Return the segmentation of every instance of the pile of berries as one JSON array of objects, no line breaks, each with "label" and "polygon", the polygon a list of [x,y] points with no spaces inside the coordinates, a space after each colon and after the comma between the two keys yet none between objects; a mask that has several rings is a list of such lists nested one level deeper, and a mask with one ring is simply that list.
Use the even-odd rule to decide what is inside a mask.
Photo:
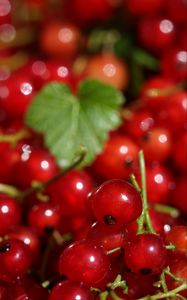
[{"label": "pile of berries", "polygon": [[[47,0],[0,0],[0,219],[0,300],[128,300],[187,299],[187,160],[187,93],[186,89],[187,67],[187,45],[185,40],[187,33],[187,5],[185,0]],[[45,144],[43,136],[27,127],[24,120],[25,114],[35,95],[47,84],[54,81],[68,84],[75,95],[79,84],[84,78],[95,78],[113,86],[126,94],[127,104],[120,110],[121,126],[110,133],[102,152],[97,156],[92,164],[82,169],[77,168],[84,158],[81,154],[68,169],[62,170]]]}]

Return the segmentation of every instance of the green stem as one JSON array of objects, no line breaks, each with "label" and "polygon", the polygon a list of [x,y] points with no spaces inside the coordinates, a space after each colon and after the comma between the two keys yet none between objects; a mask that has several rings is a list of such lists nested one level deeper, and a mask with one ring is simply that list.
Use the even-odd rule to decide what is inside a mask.
[{"label": "green stem", "polygon": [[21,198],[22,196],[22,191],[21,191],[14,187],[6,184],[0,183],[0,192],[10,196],[10,197],[17,198]]},{"label": "green stem", "polygon": [[115,290],[116,288],[120,288],[125,291],[127,290],[127,284],[125,280],[122,280],[122,276],[119,274],[118,274],[115,280],[114,281],[114,282],[107,284],[107,287],[111,290]]},{"label": "green stem", "polygon": [[141,192],[143,208],[142,213],[137,222],[138,224],[138,232],[136,233],[140,234],[145,232],[144,230],[144,226],[146,226],[146,231],[149,233],[157,234],[156,233],[152,225],[152,223],[149,215],[147,198],[146,185],[146,177],[145,164],[144,155],[142,150],[140,150],[139,153],[140,172],[141,178]]},{"label": "green stem", "polygon": [[0,137],[0,142],[6,142],[11,143],[14,147],[17,143],[17,142],[23,139],[28,137],[30,135],[28,131],[24,129],[22,130],[21,130],[13,134],[1,134]]},{"label": "green stem", "polygon": [[130,177],[130,181],[131,183],[139,193],[141,193],[141,189],[138,183],[134,174],[131,174]]},{"label": "green stem", "polygon": [[112,291],[111,290],[110,295],[112,298],[112,299],[117,300],[122,300],[122,298],[118,297],[114,291]]},{"label": "green stem", "polygon": [[166,282],[165,275],[165,271],[163,271],[160,277],[161,281],[161,283],[164,293],[167,293],[168,292],[168,288]]},{"label": "green stem", "polygon": [[100,300],[106,300],[109,294],[109,292],[107,291],[105,291],[99,294],[99,296]]},{"label": "green stem", "polygon": [[118,248],[115,248],[111,250],[107,251],[107,255],[109,255],[116,252],[117,251],[122,250],[122,248],[120,247],[116,247]]},{"label": "green stem", "polygon": [[181,212],[177,209],[173,207],[157,203],[157,204],[154,205],[155,212],[156,211],[161,213],[165,213],[170,215],[175,218],[179,217],[180,213]]},{"label": "green stem", "polygon": [[165,246],[166,249],[169,250],[175,250],[176,249],[175,245],[174,245],[170,243],[170,244]]},{"label": "green stem", "polygon": [[183,284],[176,288],[172,290],[165,293],[166,292],[162,293],[159,293],[155,295],[149,296],[148,296],[141,298],[140,298],[136,300],[154,300],[165,299],[171,297],[175,297],[176,300],[176,295],[180,292],[187,289],[187,284],[185,283],[183,283]]}]

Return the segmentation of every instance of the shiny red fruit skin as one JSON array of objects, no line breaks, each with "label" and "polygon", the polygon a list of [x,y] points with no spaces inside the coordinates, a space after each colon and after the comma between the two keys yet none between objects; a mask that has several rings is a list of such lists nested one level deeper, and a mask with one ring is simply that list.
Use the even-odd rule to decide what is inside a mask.
[{"label": "shiny red fruit skin", "polygon": [[78,170],[71,171],[53,184],[49,186],[48,191],[51,197],[51,200],[54,205],[59,206],[62,215],[71,216],[84,213],[88,210],[89,207],[87,197],[93,186],[92,179],[86,171]]},{"label": "shiny red fruit skin", "polygon": [[[101,246],[106,250],[104,251],[109,251],[119,247],[122,248],[124,244],[124,240],[126,240],[127,236],[127,232],[124,231],[126,230],[121,230],[121,231],[117,228],[106,226],[101,223],[97,222],[93,224],[88,232],[86,239],[91,241],[95,244]],[[117,251],[112,254],[111,255],[115,257],[119,255],[120,251]]]},{"label": "shiny red fruit skin", "polygon": [[31,253],[29,247],[25,245],[22,241],[14,239],[9,239],[7,240],[3,240],[0,244],[0,263],[1,267],[0,272],[0,278],[5,279],[9,281],[13,280],[17,278],[17,276],[20,276],[25,275],[31,265]]},{"label": "shiny red fruit skin", "polygon": [[166,234],[166,240],[167,242],[172,244],[176,247],[175,250],[176,251],[178,251],[184,253],[184,254],[187,253],[187,226],[181,225],[177,225],[179,226],[173,226],[170,231]]},{"label": "shiny red fruit skin", "polygon": [[146,162],[153,162],[155,161],[162,162],[168,159],[171,153],[172,149],[172,137],[170,132],[168,129],[159,127],[154,127],[150,132],[146,133],[144,137],[141,140],[139,144],[140,148],[142,148],[144,152]]},{"label": "shiny red fruit skin", "polygon": [[117,133],[110,136],[109,140],[108,140],[102,153],[98,155],[93,165],[93,169],[97,174],[101,176],[105,179],[109,179],[118,178],[124,179],[128,178],[131,173],[132,173],[132,169],[133,165],[137,163],[138,155],[138,151],[139,149],[137,145],[131,138],[121,135]]},{"label": "shiny red fruit skin", "polygon": [[153,15],[160,10],[164,3],[164,1],[162,0],[124,0],[124,4],[127,5],[129,11],[133,14],[137,16],[149,16],[153,14]]},{"label": "shiny red fruit skin", "polygon": [[175,87],[175,85],[172,79],[165,78],[161,76],[157,76],[147,80],[142,86],[140,90],[140,94],[141,100],[146,107],[150,108],[153,112],[154,113],[155,113],[155,109],[159,110],[162,104],[167,98],[173,94],[173,90]]},{"label": "shiny red fruit skin", "polygon": [[[10,239],[17,239],[23,241],[30,249],[33,255],[33,256],[37,256],[40,248],[40,242],[38,234],[37,234],[32,228],[25,226],[21,225],[23,226],[18,226],[13,228],[7,233],[7,237]],[[37,257],[33,257],[34,260]]]},{"label": "shiny red fruit skin", "polygon": [[172,194],[172,198],[171,203],[179,209],[180,209],[182,213],[186,214],[187,212],[186,198],[187,192],[186,178],[185,174],[184,174],[177,178],[176,183],[176,188]]},{"label": "shiny red fruit skin", "polygon": [[60,257],[59,264],[59,270],[61,275],[64,275],[70,280],[78,282],[82,282],[87,286],[93,286],[103,279],[109,271],[110,267],[109,259],[108,259],[107,255],[101,247],[92,244],[84,240],[75,242],[65,249],[62,253]]},{"label": "shiny red fruit skin", "polygon": [[115,179],[117,180],[109,180],[104,183],[97,189],[91,194],[90,199],[92,206],[93,212],[97,220],[102,223],[109,226],[116,226],[122,228],[129,223],[133,222],[140,216],[142,209],[142,203],[140,194],[137,191],[132,185],[125,181]]},{"label": "shiny red fruit skin", "polygon": [[175,24],[170,20],[166,18],[160,17],[152,17],[143,18],[143,19],[139,21],[138,28],[138,34],[139,40],[143,46],[144,46],[150,50],[155,53],[159,53],[163,52],[163,50],[167,49],[173,43],[175,39],[176,31]]},{"label": "shiny red fruit skin", "polygon": [[80,43],[81,37],[81,35],[79,29],[72,23],[66,21],[54,20],[51,22],[47,22],[43,27],[40,36],[40,44],[41,48],[44,52],[45,53],[54,58],[70,59],[74,58],[78,51]]},{"label": "shiny red fruit skin", "polygon": [[[36,149],[32,149],[27,152],[23,152],[21,155],[20,159],[15,167],[16,176],[15,178],[16,184],[22,188],[26,188],[30,186],[32,182],[32,181],[36,181],[43,182],[47,181],[57,174],[58,170],[58,168],[55,162],[54,158],[46,149],[40,148],[34,148]],[[27,174],[27,176],[24,175]]]},{"label": "shiny red fruit skin", "polygon": [[21,209],[20,205],[16,202],[16,200],[2,193],[0,193],[0,236],[2,237],[7,234],[9,230],[15,226],[19,225],[21,222]]},{"label": "shiny red fruit skin", "polygon": [[50,300],[62,300],[60,299],[67,300],[78,300],[76,299],[85,300],[94,300],[94,296],[90,290],[82,285],[78,283],[71,281],[66,280],[66,281],[59,282],[59,283],[54,286],[50,294],[49,299]]},{"label": "shiny red fruit skin", "polygon": [[0,97],[1,103],[6,112],[10,117],[14,119],[17,118],[22,118],[32,100],[35,91],[33,83],[30,78],[26,75],[21,73],[19,74],[14,73],[7,81],[3,82],[5,83],[1,86],[1,95]]},{"label": "shiny red fruit skin", "polygon": [[8,299],[6,300],[19,300],[17,299],[26,300],[47,300],[48,298],[48,290],[45,288],[44,288],[31,277],[29,275],[25,275],[23,276],[18,278],[10,284],[8,291]]},{"label": "shiny red fruit skin", "polygon": [[28,215],[28,219],[29,225],[33,228],[40,230],[45,230],[57,228],[58,224],[59,226],[60,218],[60,214],[59,209],[55,207],[55,206],[48,202],[47,203],[39,202],[39,203],[34,205],[29,211]]},{"label": "shiny red fruit skin", "polygon": [[158,236],[154,234],[139,234],[132,240],[126,248],[125,251],[125,261],[127,265],[133,272],[143,274],[141,275],[159,274],[162,270],[166,262],[166,251],[165,246],[161,238]]},{"label": "shiny red fruit skin", "polygon": [[161,67],[161,71],[164,76],[173,80],[177,82],[184,81],[186,81],[185,80],[187,76],[187,48],[183,47],[172,47],[164,51],[164,52],[161,58],[161,62],[160,63]]}]

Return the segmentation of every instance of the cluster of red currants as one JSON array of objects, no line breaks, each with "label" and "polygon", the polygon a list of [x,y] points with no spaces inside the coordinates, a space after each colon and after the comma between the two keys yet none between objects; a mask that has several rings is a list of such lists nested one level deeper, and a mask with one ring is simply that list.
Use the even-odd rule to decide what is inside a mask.
[{"label": "cluster of red currants", "polygon": [[[187,206],[186,198],[187,194],[186,176],[187,172],[187,118],[187,93],[185,87],[185,80],[187,76],[187,50],[185,41],[186,35],[187,6],[185,0],[78,0],[59,1],[34,0],[16,1],[0,0],[0,58],[4,61],[0,65],[0,300],[84,300],[139,299],[143,300],[172,299],[187,299],[187,228],[186,224]],[[81,170],[75,164],[67,170],[61,170],[50,151],[46,147],[42,135],[32,131],[24,124],[24,115],[33,98],[44,85],[53,81],[68,84],[74,94],[81,80],[85,78],[95,78],[112,85],[131,96],[132,66],[135,62],[130,54],[137,58],[137,45],[145,50],[159,62],[159,70],[153,71],[149,69],[145,71],[146,78],[141,86],[135,99],[130,96],[127,104],[120,112],[122,124],[117,130],[110,132],[109,138],[101,154],[97,156],[93,164]],[[129,55],[129,61],[115,54],[116,42],[119,46],[124,32],[135,35],[135,41]],[[98,23],[102,30],[95,33],[95,28]]]}]

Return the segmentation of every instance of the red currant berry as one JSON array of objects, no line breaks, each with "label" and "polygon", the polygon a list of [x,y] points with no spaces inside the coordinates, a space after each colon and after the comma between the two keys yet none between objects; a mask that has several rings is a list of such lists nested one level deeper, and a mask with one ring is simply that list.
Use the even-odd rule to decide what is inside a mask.
[{"label": "red currant berry", "polygon": [[111,225],[124,228],[125,225],[134,221],[140,216],[142,209],[142,203],[141,196],[133,186],[127,182],[122,180],[111,180],[104,183],[90,195],[90,200],[92,203],[93,212],[98,221],[107,225]]},{"label": "red currant berry", "polygon": [[17,299],[26,300],[47,300],[48,298],[48,292],[46,288],[44,288],[39,284],[32,278],[28,276],[24,275],[26,276],[19,277],[9,285],[8,294],[8,299],[6,300],[19,300]]},{"label": "red currant berry", "polygon": [[0,263],[1,267],[0,272],[0,277],[6,276],[5,277],[9,280],[16,279],[17,276],[21,276],[25,274],[28,270],[31,265],[31,253],[29,247],[25,245],[22,241],[14,239],[10,239],[0,242]]},{"label": "red currant berry", "polygon": [[125,0],[124,1],[128,8],[131,13],[138,16],[143,16],[147,15],[149,16],[152,14],[154,14],[160,10],[163,5],[164,1],[162,0]]},{"label": "red currant berry", "polygon": [[186,153],[187,145],[187,133],[186,131],[179,135],[178,135],[176,140],[175,141],[175,147],[173,147],[173,150],[172,157],[174,160],[175,165],[180,171],[185,172],[187,171],[187,157]]},{"label": "red currant berry", "polygon": [[[126,238],[127,233],[123,230],[124,231],[121,231],[117,228],[112,227],[108,227],[102,224],[102,223],[101,223],[98,222],[94,223],[88,232],[86,239],[89,240],[95,244],[101,246],[106,250],[104,251],[109,251],[118,248],[122,248],[124,244],[124,241]],[[112,253],[112,256],[116,257],[116,254],[119,255],[120,251],[115,251],[117,252]]]},{"label": "red currant berry", "polygon": [[137,145],[133,140],[128,137],[116,133],[111,135],[102,153],[98,155],[93,165],[93,168],[96,173],[106,179],[120,178],[125,179],[123,178],[128,178],[131,173],[132,173],[133,167],[137,163],[138,155],[138,151],[139,149]]},{"label": "red currant berry", "polygon": [[77,214],[85,213],[88,209],[87,197],[93,186],[92,180],[90,176],[84,171],[76,170],[71,171],[59,180],[50,186],[48,190],[52,201],[55,205],[59,206],[60,210],[63,215],[71,216]]},{"label": "red currant berry", "polygon": [[184,48],[178,48],[174,47],[176,48],[171,48],[166,50],[163,54],[161,60],[161,70],[163,75],[175,81],[185,81],[185,80],[187,76],[187,50]]},{"label": "red currant berry", "polygon": [[35,256],[38,254],[40,247],[40,243],[39,236],[29,227],[23,226],[18,226],[13,228],[7,233],[7,237],[10,239],[17,239],[23,241],[30,249],[33,255]]},{"label": "red currant berry", "polygon": [[3,91],[0,96],[1,103],[3,107],[9,116],[13,118],[18,118],[22,117],[26,110],[28,106],[31,102],[34,94],[34,87],[32,82],[29,77],[24,74],[18,73],[19,74],[14,73],[4,84],[3,87]]},{"label": "red currant berry", "polygon": [[170,131],[164,128],[154,127],[150,132],[146,133],[140,142],[140,146],[143,150],[144,151],[145,159],[150,162],[153,161],[160,161],[158,162],[164,161],[169,158],[172,148],[172,143]]},{"label": "red currant berry", "polygon": [[187,212],[186,198],[187,192],[186,177],[187,176],[183,175],[178,178],[177,179],[176,184],[176,188],[173,193],[172,195],[172,199],[171,203],[175,206],[180,209],[182,213],[186,214]]},{"label": "red currant berry", "polygon": [[138,110],[130,111],[129,114],[127,112],[127,116],[124,116],[124,122],[121,128],[121,132],[134,138],[135,139],[139,139],[143,137],[146,133],[150,131],[154,123],[154,120],[152,115],[150,111],[143,109],[145,110]]},{"label": "red currant berry", "polygon": [[41,230],[50,230],[56,228],[57,228],[58,225],[60,221],[60,213],[58,209],[50,203],[49,202],[45,203],[42,203],[42,202],[33,206],[29,212],[28,217],[28,221],[30,226],[33,228]]},{"label": "red currant berry", "polygon": [[146,17],[148,18],[144,18],[139,22],[138,27],[138,35],[139,39],[143,46],[144,46],[154,52],[159,53],[170,46],[174,41],[176,32],[176,29],[174,24],[171,20],[159,17]]},{"label": "red currant berry", "polygon": [[92,244],[84,240],[82,241],[76,242],[72,244],[64,250],[60,257],[59,265],[60,273],[61,275],[65,275],[68,279],[73,281],[82,282],[87,286],[93,286],[103,279],[109,271],[110,265],[107,255],[101,247]]},{"label": "red currant berry", "polygon": [[186,24],[187,14],[187,4],[185,0],[172,0],[166,3],[168,4],[166,6],[167,12],[171,19],[180,24]]},{"label": "red currant berry", "polygon": [[134,238],[126,248],[125,251],[125,261],[127,265],[133,272],[143,274],[141,275],[159,274],[162,270],[166,262],[166,250],[164,244],[162,240],[159,236],[152,234],[139,234]]},{"label": "red currant berry", "polygon": [[53,57],[59,57],[63,58],[72,59],[77,53],[79,48],[81,37],[79,29],[73,24],[72,23],[53,20],[53,21],[44,25],[40,36],[40,45],[43,51]]},{"label": "red currant berry", "polygon": [[70,281],[66,280],[68,281],[59,282],[52,290],[49,297],[49,300],[61,300],[59,299],[68,300],[78,300],[76,299],[85,300],[94,300],[94,297],[91,291],[87,288],[78,283]]},{"label": "red currant berry", "polygon": [[174,83],[172,80],[162,77],[155,77],[146,81],[143,85],[140,91],[141,100],[148,108],[152,108],[154,113],[155,112],[155,108],[160,109],[160,105],[167,99],[168,99],[168,96],[172,95],[175,87]]},{"label": "red currant berry", "polygon": [[[43,182],[47,181],[57,174],[58,168],[55,162],[54,158],[46,149],[38,148],[32,150],[32,149],[28,148],[24,148],[20,158],[20,160],[17,164],[16,169],[16,176],[15,180],[18,186],[25,188],[30,186],[33,180],[34,181]],[[27,176],[24,175],[27,174]]]},{"label": "red currant berry", "polygon": [[9,230],[15,226],[19,225],[21,222],[21,208],[15,199],[11,198],[8,196],[2,193],[0,193],[0,224],[1,222],[0,229],[0,236],[3,236],[7,234]]},{"label": "red currant berry", "polygon": [[88,60],[85,72],[88,77],[94,78],[102,81],[108,84],[110,84],[114,86],[119,89],[123,89],[127,88],[128,82],[128,70],[126,64],[121,60],[117,58],[114,54],[110,53],[102,53],[104,54],[99,54],[92,57]]},{"label": "red currant berry", "polygon": [[179,251],[185,253],[183,254],[187,253],[187,226],[182,226],[182,225],[180,226],[173,226],[170,231],[166,234],[166,240],[168,243],[172,243],[176,248],[175,251]]}]

